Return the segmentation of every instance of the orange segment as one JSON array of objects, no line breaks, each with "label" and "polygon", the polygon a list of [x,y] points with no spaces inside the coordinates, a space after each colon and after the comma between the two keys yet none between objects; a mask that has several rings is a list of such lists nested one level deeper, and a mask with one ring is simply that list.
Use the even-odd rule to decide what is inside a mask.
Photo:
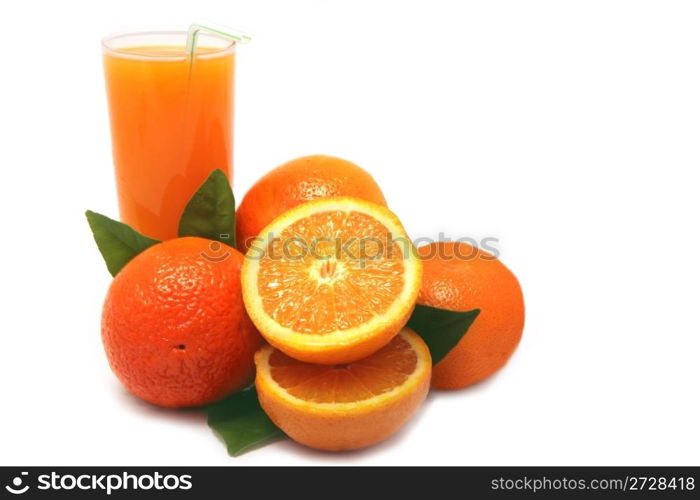
[{"label": "orange segment", "polygon": [[288,435],[299,442],[315,448],[331,450],[353,449],[375,444],[397,431],[419,407],[427,394],[430,382],[431,360],[427,347],[419,336],[406,327],[386,345],[367,358],[342,365],[317,365],[298,361],[269,346],[258,351],[255,358],[257,371],[256,386],[261,404],[272,420]]},{"label": "orange segment", "polygon": [[367,356],[386,344],[406,322],[413,308],[420,285],[423,264],[417,259],[410,241],[396,216],[384,207],[354,198],[330,198],[310,202],[286,212],[264,229],[247,254],[242,276],[246,306],[254,322],[269,342],[290,356],[303,361],[330,364],[351,362]]}]

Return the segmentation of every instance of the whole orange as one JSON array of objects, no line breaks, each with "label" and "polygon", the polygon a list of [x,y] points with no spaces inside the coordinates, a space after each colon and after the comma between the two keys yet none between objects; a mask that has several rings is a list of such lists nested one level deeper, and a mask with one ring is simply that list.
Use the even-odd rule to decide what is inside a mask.
[{"label": "whole orange", "polygon": [[355,164],[337,157],[322,155],[312,155],[292,160],[270,171],[255,183],[245,195],[237,212],[236,230],[238,247],[244,253],[249,249],[253,239],[274,219],[289,209],[305,202],[319,198],[345,196],[350,196],[386,206],[386,202],[383,193],[371,175]]},{"label": "whole orange", "polygon": [[254,374],[254,354],[261,343],[261,338],[247,314],[243,304],[240,278],[243,256],[235,249],[207,239],[187,237],[167,241],[154,245],[132,259],[117,275],[110,286],[104,305],[102,319],[102,339],[111,368],[127,389],[136,396],[156,405],[167,407],[187,407],[208,404],[246,386]]},{"label": "whole orange", "polygon": [[417,304],[458,311],[466,311],[478,308],[482,310],[466,334],[447,356],[434,367],[431,386],[441,389],[457,389],[476,383],[490,376],[505,364],[519,343],[524,326],[524,299],[518,280],[506,266],[494,256],[465,243],[439,242],[419,247],[418,252],[424,262],[424,274]]}]

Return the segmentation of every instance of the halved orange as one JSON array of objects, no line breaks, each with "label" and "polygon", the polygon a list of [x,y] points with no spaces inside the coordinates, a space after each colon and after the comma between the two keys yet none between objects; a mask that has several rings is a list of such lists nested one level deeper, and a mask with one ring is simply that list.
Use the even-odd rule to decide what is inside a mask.
[{"label": "halved orange", "polygon": [[395,433],[418,409],[428,393],[431,374],[431,358],[428,348],[419,336],[408,328],[404,329],[385,346],[369,357],[352,363],[340,365],[322,365],[300,362],[269,346],[260,349],[255,356],[257,372],[255,382],[260,404],[275,424],[294,440],[310,447],[326,450],[345,450],[361,448],[380,442]]},{"label": "halved orange", "polygon": [[247,253],[242,272],[243,298],[250,317],[268,342],[293,358],[313,363],[332,364],[352,362],[366,357],[388,343],[406,323],[413,309],[421,284],[422,264],[398,218],[386,208],[367,201],[346,197],[315,200],[296,207],[279,216],[262,231]]}]

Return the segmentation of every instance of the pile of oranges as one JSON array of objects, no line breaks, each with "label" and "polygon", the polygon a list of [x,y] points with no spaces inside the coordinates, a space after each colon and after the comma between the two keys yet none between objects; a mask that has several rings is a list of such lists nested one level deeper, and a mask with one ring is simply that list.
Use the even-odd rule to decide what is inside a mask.
[{"label": "pile of oranges", "polygon": [[[519,343],[524,323],[524,302],[517,279],[496,257],[463,243],[435,243],[415,249],[397,216],[388,209],[384,195],[370,174],[351,162],[329,156],[311,156],[288,162],[265,175],[246,194],[236,214],[237,249],[195,236],[159,242],[137,255],[116,275],[107,294],[102,317],[102,338],[112,370],[131,393],[153,404],[176,408],[208,405],[248,386],[253,379],[260,404],[272,421],[291,438],[310,447],[327,450],[355,449],[375,444],[396,432],[420,407],[430,388],[459,389],[486,379],[504,365]],[[457,311],[482,310],[467,334],[435,367],[425,342],[406,325],[416,304]]]}]

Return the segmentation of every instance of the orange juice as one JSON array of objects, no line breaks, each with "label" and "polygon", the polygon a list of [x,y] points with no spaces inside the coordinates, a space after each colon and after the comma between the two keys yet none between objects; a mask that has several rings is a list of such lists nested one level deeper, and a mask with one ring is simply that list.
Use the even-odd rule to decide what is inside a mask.
[{"label": "orange juice", "polygon": [[179,218],[190,197],[214,169],[221,169],[232,177],[232,149],[233,83],[235,59],[234,44],[228,40],[221,46],[198,46],[193,57],[185,56],[184,34],[170,33],[172,41],[183,40],[180,44],[125,45],[129,40],[122,40],[122,46],[111,47],[109,41],[105,42],[104,65],[111,124],[113,153],[121,220],[148,236],[159,239],[176,238]]}]

